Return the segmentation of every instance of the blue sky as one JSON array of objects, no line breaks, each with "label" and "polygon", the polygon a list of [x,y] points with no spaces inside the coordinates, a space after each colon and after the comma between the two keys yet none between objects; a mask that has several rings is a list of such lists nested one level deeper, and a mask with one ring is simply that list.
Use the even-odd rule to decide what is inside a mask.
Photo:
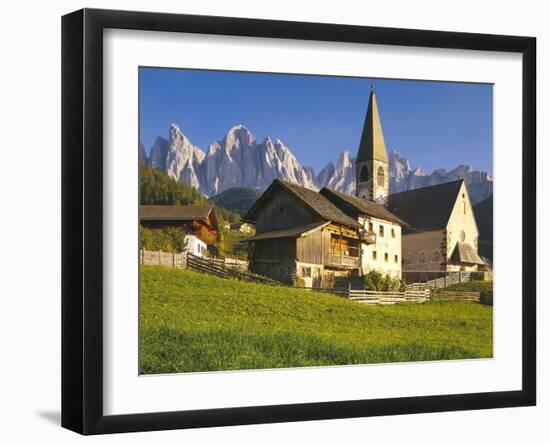
[{"label": "blue sky", "polygon": [[[360,138],[368,102],[371,80],[367,78],[355,78],[148,68],[140,68],[140,138],[148,153],[157,135],[167,138],[169,125],[174,121],[193,144],[206,151],[211,142],[221,140],[232,126],[243,123],[260,142],[265,136],[279,137],[292,151],[303,165],[312,166],[317,173],[330,159],[335,163],[342,150],[347,149],[355,156]],[[452,169],[459,164],[468,164],[492,174],[493,112],[493,90],[491,85],[421,81],[373,79],[387,148],[395,149],[410,160],[412,167],[420,166],[428,172],[438,168]]]}]

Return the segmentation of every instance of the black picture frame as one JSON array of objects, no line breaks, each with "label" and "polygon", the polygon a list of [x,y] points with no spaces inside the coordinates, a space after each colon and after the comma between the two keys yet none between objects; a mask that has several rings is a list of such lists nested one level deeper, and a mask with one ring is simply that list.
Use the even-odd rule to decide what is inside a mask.
[{"label": "black picture frame", "polygon": [[[62,426],[83,434],[95,434],[310,420],[524,406],[536,405],[536,119],[536,38],[525,37],[401,29],[204,16],[85,9],[63,16],[62,21]],[[522,120],[523,267],[522,276],[522,390],[493,392],[299,404],[290,404],[106,416],[103,412],[103,346],[102,339],[103,229],[103,165],[103,31],[108,28],[307,40],[508,52],[522,54],[523,75]]]}]

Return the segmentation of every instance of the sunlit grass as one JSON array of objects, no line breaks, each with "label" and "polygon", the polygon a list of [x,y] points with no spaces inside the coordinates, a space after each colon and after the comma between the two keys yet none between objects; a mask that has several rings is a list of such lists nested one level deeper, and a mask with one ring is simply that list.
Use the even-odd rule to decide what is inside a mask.
[{"label": "sunlit grass", "polygon": [[304,290],[224,279],[187,270],[178,270],[155,267],[141,267],[140,322],[140,369],[143,374],[263,368],[272,368],[476,358],[492,356],[492,307],[465,302],[432,302],[424,304],[404,304],[384,306],[363,305],[329,294],[310,292]]}]

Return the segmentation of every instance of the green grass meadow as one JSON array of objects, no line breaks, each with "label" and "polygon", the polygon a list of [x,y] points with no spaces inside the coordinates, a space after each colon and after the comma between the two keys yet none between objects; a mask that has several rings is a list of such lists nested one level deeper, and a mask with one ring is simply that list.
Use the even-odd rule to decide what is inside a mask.
[{"label": "green grass meadow", "polygon": [[431,302],[423,304],[364,305],[333,295],[292,288],[229,280],[187,270],[142,266],[140,276],[140,373],[145,374],[334,365],[481,358],[492,357],[492,307],[476,303],[454,302]]}]

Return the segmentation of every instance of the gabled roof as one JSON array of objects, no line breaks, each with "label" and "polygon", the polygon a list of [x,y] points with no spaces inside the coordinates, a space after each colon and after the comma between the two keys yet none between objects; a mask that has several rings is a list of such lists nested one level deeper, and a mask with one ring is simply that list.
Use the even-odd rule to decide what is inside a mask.
[{"label": "gabled roof", "polygon": [[459,180],[450,182],[389,195],[388,200],[387,208],[401,219],[408,223],[412,230],[416,230],[425,231],[443,229],[446,227],[457,199],[458,194],[464,180]]},{"label": "gabled roof", "polygon": [[278,238],[297,237],[304,235],[323,227],[331,222],[318,222],[313,224],[302,225],[282,230],[270,231],[255,235],[246,239],[246,241],[254,241],[258,240]]},{"label": "gabled roof", "polygon": [[325,187],[319,192],[324,196],[350,216],[357,217],[361,215],[365,215],[396,223],[403,226],[407,226],[407,223],[389,211],[382,205],[371,201],[367,201],[350,195],[335,191]]},{"label": "gabled roof", "polygon": [[139,211],[141,220],[179,220],[183,221],[206,220],[209,216],[214,206],[212,205],[141,205]]},{"label": "gabled roof", "polygon": [[288,192],[294,196],[322,219],[354,228],[359,228],[360,226],[358,222],[344,213],[326,198],[317,192],[298,185],[287,182],[276,178],[267,189],[249,210],[242,220],[254,222],[257,218],[256,213],[263,203],[276,188],[281,188]]},{"label": "gabled roof", "polygon": [[372,160],[374,159],[388,163],[387,153],[377,103],[373,88],[371,90],[367,112],[364,124],[357,157],[357,161]]},{"label": "gabled roof", "polygon": [[466,243],[458,242],[451,256],[451,262],[458,263],[473,264],[477,264],[484,265],[485,263],[479,256],[472,246]]}]

